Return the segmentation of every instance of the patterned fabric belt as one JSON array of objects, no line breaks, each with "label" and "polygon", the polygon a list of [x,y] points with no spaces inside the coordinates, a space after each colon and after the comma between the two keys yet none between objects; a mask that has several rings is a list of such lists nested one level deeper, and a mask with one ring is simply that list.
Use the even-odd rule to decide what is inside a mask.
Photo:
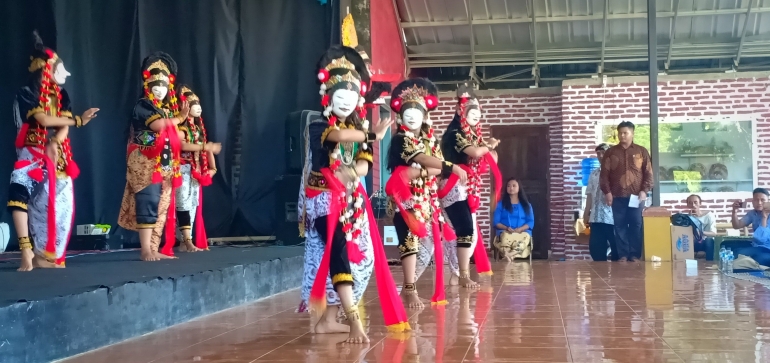
[{"label": "patterned fabric belt", "polygon": [[157,139],[157,133],[149,130],[143,130],[141,131],[136,131],[132,139],[132,142],[140,146],[149,147],[155,146],[155,143]]}]

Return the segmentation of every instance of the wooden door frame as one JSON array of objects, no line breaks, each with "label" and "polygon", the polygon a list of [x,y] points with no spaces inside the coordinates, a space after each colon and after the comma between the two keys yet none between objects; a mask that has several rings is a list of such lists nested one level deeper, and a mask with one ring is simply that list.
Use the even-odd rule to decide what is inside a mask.
[{"label": "wooden door frame", "polygon": [[[497,138],[501,134],[508,134],[512,130],[526,131],[527,130],[544,130],[546,138],[548,154],[548,169],[546,173],[546,193],[547,209],[546,217],[547,215],[548,240],[544,242],[548,252],[552,251],[552,241],[553,237],[551,232],[552,220],[551,216],[553,211],[551,207],[551,179],[550,170],[551,162],[550,155],[551,149],[550,128],[550,124],[523,124],[521,125],[511,124],[505,125],[494,125],[490,127],[490,134],[493,138]],[[490,203],[489,217],[490,221],[491,236],[495,236],[495,228],[493,224],[494,212],[496,207],[496,203]],[[491,201],[495,191],[490,189],[490,201]],[[544,256],[547,261],[551,256]],[[501,186],[494,186],[498,188]]]}]

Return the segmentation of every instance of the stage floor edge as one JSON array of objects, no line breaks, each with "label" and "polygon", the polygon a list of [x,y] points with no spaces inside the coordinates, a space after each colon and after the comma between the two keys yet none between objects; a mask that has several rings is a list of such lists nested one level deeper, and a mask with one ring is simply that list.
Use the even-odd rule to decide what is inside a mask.
[{"label": "stage floor edge", "polygon": [[219,247],[207,252],[178,254],[179,259],[154,262],[138,261],[139,251],[103,253],[68,258],[66,269],[40,269],[27,273],[15,272],[16,263],[9,261],[0,264],[0,355],[5,363],[49,362],[65,358],[165,328],[177,324],[296,288],[302,284],[304,247]]}]

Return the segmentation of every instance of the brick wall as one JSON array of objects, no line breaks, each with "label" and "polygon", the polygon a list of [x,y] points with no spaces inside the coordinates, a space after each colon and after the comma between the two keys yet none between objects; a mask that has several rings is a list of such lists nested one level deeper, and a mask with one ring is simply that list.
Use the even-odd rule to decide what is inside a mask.
[{"label": "brick wall", "polygon": [[[577,184],[580,177],[580,160],[594,155],[594,148],[597,142],[597,126],[604,121],[618,122],[628,120],[633,122],[648,121],[649,116],[646,77],[609,77],[604,85],[602,79],[582,79],[565,81],[561,88],[479,91],[479,96],[484,112],[484,134],[489,137],[490,125],[521,125],[537,123],[550,125],[551,161],[549,176],[549,197],[551,201],[551,240],[552,258],[590,259],[586,245],[575,245],[573,214],[581,205],[581,189]],[[760,186],[770,186],[770,78],[767,72],[663,76],[659,77],[659,110],[660,122],[680,122],[684,119],[703,120],[755,120],[757,160],[754,170]],[[729,222],[731,202],[738,199],[750,200],[750,193],[734,193],[728,196],[717,193],[702,193],[704,208],[716,213],[719,223]],[[454,116],[456,101],[452,94],[442,94],[439,108],[430,115],[438,132],[443,131]],[[490,189],[486,187],[479,214],[482,231],[490,231]],[[671,198],[664,194],[661,203],[676,211],[684,209],[684,198]],[[486,185],[491,184],[487,175]]]}]

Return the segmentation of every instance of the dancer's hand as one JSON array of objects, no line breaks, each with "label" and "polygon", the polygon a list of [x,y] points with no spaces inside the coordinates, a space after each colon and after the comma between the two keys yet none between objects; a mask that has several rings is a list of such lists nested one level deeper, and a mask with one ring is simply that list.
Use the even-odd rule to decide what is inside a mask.
[{"label": "dancer's hand", "polygon": [[207,174],[210,176],[208,177],[213,177],[216,173],[217,171],[214,169],[209,169],[207,172]]},{"label": "dancer's hand", "polygon": [[190,108],[189,102],[185,101],[181,104],[179,115],[180,120],[182,121],[186,120],[189,116]]},{"label": "dancer's hand", "polygon": [[377,135],[377,140],[382,140],[390,129],[393,123],[393,122],[392,118],[388,118],[383,120],[382,120],[373,128],[373,132]]},{"label": "dancer's hand", "polygon": [[80,126],[84,126],[93,119],[97,117],[97,112],[101,109],[97,108],[91,108],[87,110],[81,115],[82,125]]},{"label": "dancer's hand", "polygon": [[500,141],[500,140],[494,138],[490,138],[487,143],[491,149],[494,149],[499,145]]},{"label": "dancer's hand", "polygon": [[210,151],[211,152],[215,155],[218,155],[221,151],[221,147],[222,149],[221,143],[214,143],[210,142],[206,144],[205,149],[206,151]]},{"label": "dancer's hand", "polygon": [[457,165],[453,165],[452,168],[452,172],[458,176],[459,177],[459,181],[463,184],[465,184],[467,180],[467,175],[466,171]]}]

